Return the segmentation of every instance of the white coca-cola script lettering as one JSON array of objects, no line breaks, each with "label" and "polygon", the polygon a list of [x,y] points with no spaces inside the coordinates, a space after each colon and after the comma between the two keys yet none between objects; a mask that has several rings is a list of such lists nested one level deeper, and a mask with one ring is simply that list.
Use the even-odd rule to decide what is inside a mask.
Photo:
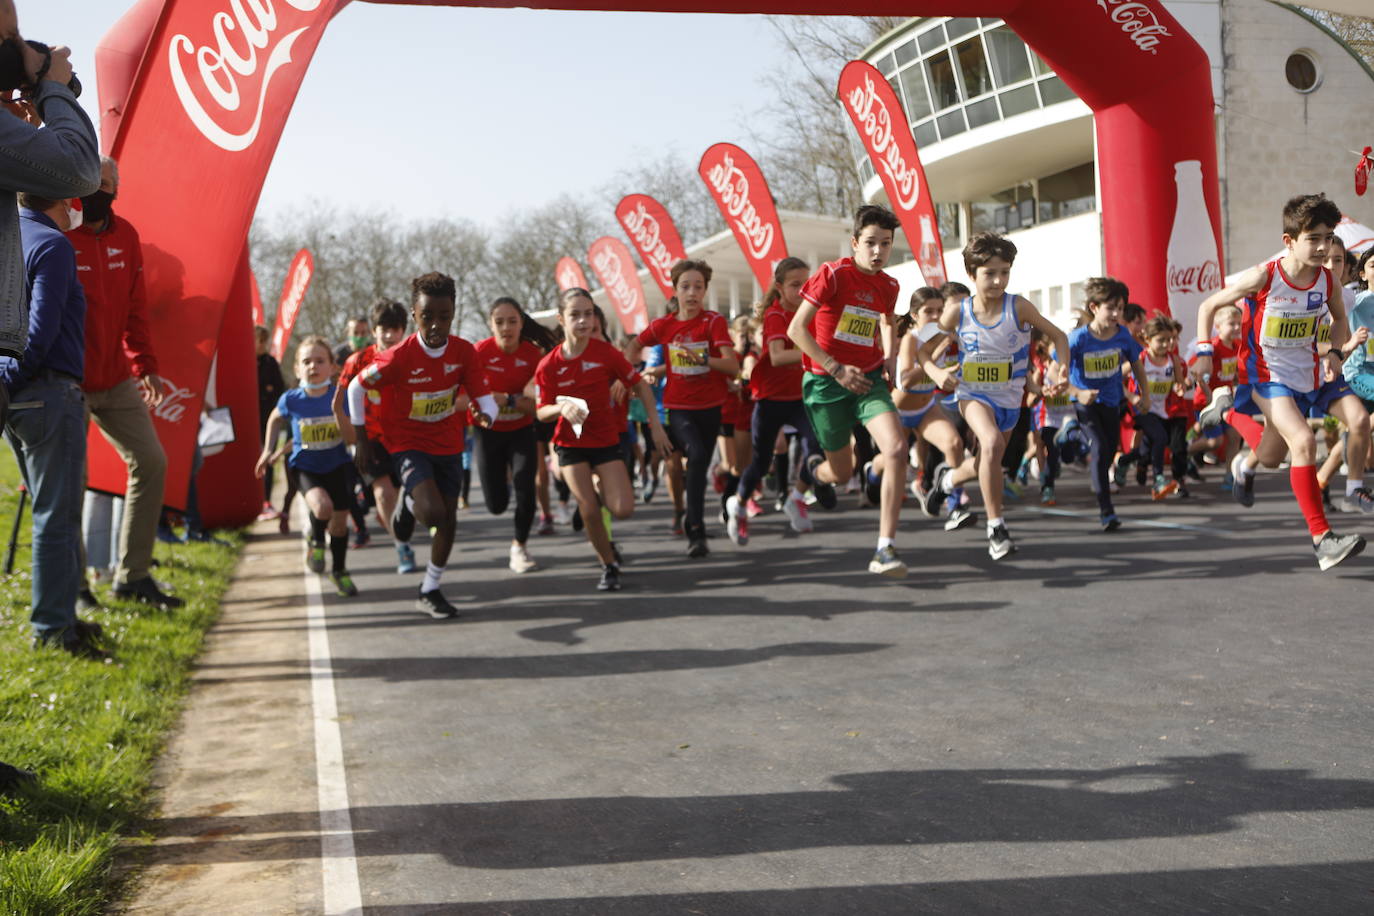
[{"label": "white coca-cola script lettering", "polygon": [[675,259],[660,238],[660,228],[658,222],[647,210],[643,202],[636,202],[633,208],[621,215],[622,224],[645,260],[646,265],[660,286],[671,288],[670,272]]},{"label": "white coca-cola script lettering", "polygon": [[763,260],[773,248],[774,230],[772,224],[762,219],[750,198],[750,186],[747,176],[735,165],[731,153],[724,152],[720,161],[709,168],[708,181],[737,230],[746,239],[748,254],[755,260]]},{"label": "white coca-cola script lettering", "polygon": [[885,173],[897,195],[896,205],[908,211],[914,210],[920,198],[920,182],[917,170],[907,164],[894,136],[891,116],[883,100],[879,98],[872,77],[865,73],[863,86],[855,86],[844,100],[854,121],[863,131],[873,159]]},{"label": "white coca-cola script lettering", "polygon": [[570,268],[566,268],[558,275],[558,280],[559,284],[562,289],[568,289],[578,287],[581,285],[580,279],[574,271]]},{"label": "white coca-cola script lettering", "polygon": [[[293,44],[309,27],[298,28],[272,41],[279,22],[273,0],[229,0],[230,13],[221,10],[210,17],[214,46],[198,46],[186,34],[173,34],[168,45],[169,69],[175,92],[192,123],[211,142],[230,153],[248,149],[255,141],[261,128],[268,89],[274,74],[290,61]],[[224,126],[220,120],[241,110],[243,99],[238,80],[257,77],[255,111],[251,125],[237,134]],[[323,0],[285,0],[285,4],[300,12],[314,12]],[[192,62],[197,84],[214,105],[207,111],[187,73],[186,65]],[[230,36],[232,32],[240,33],[243,45],[235,48]],[[259,75],[259,53],[270,46]]]},{"label": "white coca-cola script lettering", "polygon": [[154,416],[169,423],[179,423],[183,418],[194,396],[193,390],[178,385],[164,376],[161,380],[163,385],[163,399],[152,411]]},{"label": "white coca-cola script lettering", "polygon": [[1108,14],[1112,22],[1119,25],[1122,32],[1129,36],[1138,48],[1151,54],[1157,54],[1157,46],[1161,37],[1170,37],[1171,33],[1158,22],[1157,14],[1145,3],[1134,0],[1097,0],[1098,6]]},{"label": "white coca-cola script lettering", "polygon": [[1206,293],[1221,287],[1222,277],[1218,262],[1210,259],[1199,265],[1175,265],[1171,263],[1167,266],[1167,285],[1169,293]]},{"label": "white coca-cola script lettering", "polygon": [[625,316],[633,315],[638,305],[638,294],[623,273],[621,260],[613,251],[603,247],[592,253],[593,267],[605,285],[618,311]]}]

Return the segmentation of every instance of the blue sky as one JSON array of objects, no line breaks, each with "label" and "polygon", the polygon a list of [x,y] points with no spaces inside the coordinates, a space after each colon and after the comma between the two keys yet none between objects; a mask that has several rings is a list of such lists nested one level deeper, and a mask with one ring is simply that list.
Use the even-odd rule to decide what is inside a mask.
[{"label": "blue sky", "polygon": [[[749,148],[748,124],[772,97],[760,82],[769,69],[785,65],[769,24],[760,16],[599,13],[394,6],[355,2],[331,24],[308,72],[263,191],[259,212],[276,213],[316,196],[343,205],[378,205],[404,216],[452,216],[494,226],[509,209],[538,205],[563,193],[595,189],[621,168],[674,150],[693,162],[710,144],[728,139]],[[87,88],[81,99],[93,117],[97,108],[93,48],[130,4],[116,0],[16,0],[25,37],[71,45],[76,68]]]}]

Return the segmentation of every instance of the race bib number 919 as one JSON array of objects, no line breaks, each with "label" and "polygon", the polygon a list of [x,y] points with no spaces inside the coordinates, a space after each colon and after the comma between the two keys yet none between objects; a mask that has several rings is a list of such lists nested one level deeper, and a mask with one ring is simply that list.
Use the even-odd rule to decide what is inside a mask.
[{"label": "race bib number 919", "polygon": [[962,384],[964,388],[974,391],[986,391],[1004,387],[1012,381],[1012,361],[1009,357],[997,356],[986,356],[979,354],[970,354],[965,357],[962,368]]}]

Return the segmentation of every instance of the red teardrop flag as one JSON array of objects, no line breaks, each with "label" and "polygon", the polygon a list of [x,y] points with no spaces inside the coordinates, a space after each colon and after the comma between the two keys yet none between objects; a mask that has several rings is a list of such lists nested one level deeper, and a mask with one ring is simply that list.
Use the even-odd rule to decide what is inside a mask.
[{"label": "red teardrop flag", "polygon": [[597,238],[588,249],[589,263],[605,289],[627,335],[636,335],[648,325],[646,299],[631,253],[624,243],[612,237]]},{"label": "red teardrop flag", "polygon": [[699,164],[699,173],[738,242],[758,282],[760,289],[766,289],[771,285],[774,266],[787,256],[786,245],[774,202],[761,170],[750,155],[736,145],[718,142],[703,154]]},{"label": "red teardrop flag", "polygon": [[671,298],[674,293],[670,274],[672,266],[687,257],[679,233],[664,206],[652,197],[641,194],[631,194],[622,199],[616,209],[616,217],[627,234],[651,276],[665,297]]}]

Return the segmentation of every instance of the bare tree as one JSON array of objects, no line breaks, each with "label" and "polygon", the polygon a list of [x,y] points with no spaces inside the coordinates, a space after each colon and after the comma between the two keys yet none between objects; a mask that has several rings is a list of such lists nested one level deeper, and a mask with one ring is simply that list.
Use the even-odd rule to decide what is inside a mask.
[{"label": "bare tree", "polygon": [[[687,246],[724,230],[726,226],[697,169],[698,160],[689,160],[678,153],[667,153],[654,160],[618,172],[600,191],[612,226],[616,226],[613,209],[625,195],[636,193],[647,194],[664,205]],[[622,235],[618,227],[613,234]]]},{"label": "bare tree", "polygon": [[1374,69],[1374,18],[1341,14],[1305,7],[1301,7],[1304,11],[1337,35],[1354,49],[1363,59],[1368,66]]}]

